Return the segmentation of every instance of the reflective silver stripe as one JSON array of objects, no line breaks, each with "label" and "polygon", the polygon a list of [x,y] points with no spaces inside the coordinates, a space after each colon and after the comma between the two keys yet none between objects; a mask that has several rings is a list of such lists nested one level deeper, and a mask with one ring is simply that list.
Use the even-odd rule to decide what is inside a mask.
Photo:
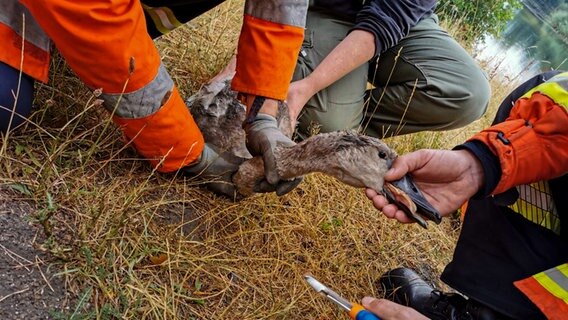
[{"label": "reflective silver stripe", "polygon": [[524,185],[516,186],[520,196],[515,203],[509,206],[512,210],[520,214],[528,220],[534,223],[544,227],[556,233],[560,233],[560,219],[547,182],[541,181],[542,182],[533,183],[529,185]]},{"label": "reflective silver stripe", "polygon": [[563,72],[553,77],[546,82],[556,82],[563,88],[568,91],[568,72]]},{"label": "reflective silver stripe", "polygon": [[178,21],[174,13],[170,8],[166,7],[152,7],[142,4],[144,11],[149,15],[157,29],[163,34],[165,34],[174,29],[182,25],[182,23]]},{"label": "reflective silver stripe", "polygon": [[162,63],[158,70],[156,77],[149,83],[145,86],[133,92],[121,94],[112,94],[104,93],[100,96],[104,101],[104,105],[107,110],[114,113],[118,117],[131,119],[140,118],[153,114],[160,108],[167,93],[172,91],[174,85],[173,81]]},{"label": "reflective silver stripe", "polygon": [[308,4],[309,0],[247,0],[245,4],[245,14],[247,14],[257,18],[281,24],[304,28],[305,27]]},{"label": "reflective silver stripe", "polygon": [[524,98],[530,98],[533,94],[537,92],[541,94],[545,95],[551,99],[557,104],[564,107],[564,108],[568,108],[568,72],[564,72],[557,75],[551,78],[545,82],[541,84],[530,90],[521,97]]},{"label": "reflective silver stripe", "polygon": [[568,277],[557,268],[551,268],[553,269],[546,270],[544,273],[560,287],[566,291],[568,292]]},{"label": "reflective silver stripe", "polygon": [[[27,41],[40,48],[46,51],[49,51],[51,43],[49,38],[40,27],[27,9],[16,0],[0,0],[0,23],[1,23],[9,27]],[[25,35],[22,35],[24,18],[25,14]],[[6,41],[6,38],[1,40]]]},{"label": "reflective silver stripe", "polygon": [[176,28],[170,21],[168,15],[164,12],[162,8],[154,8],[154,11],[159,18],[161,22],[164,27],[170,30],[172,30]]}]

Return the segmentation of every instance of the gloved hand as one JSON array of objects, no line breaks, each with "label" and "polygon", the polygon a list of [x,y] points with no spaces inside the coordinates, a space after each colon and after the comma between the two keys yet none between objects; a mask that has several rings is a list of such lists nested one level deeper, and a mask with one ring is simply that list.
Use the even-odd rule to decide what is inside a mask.
[{"label": "gloved hand", "polygon": [[197,163],[185,167],[181,169],[184,173],[194,176],[197,176],[202,179],[207,181],[206,186],[207,188],[216,193],[227,196],[232,200],[235,200],[237,196],[237,191],[235,186],[232,181],[233,174],[238,170],[241,163],[246,159],[238,157],[227,152],[218,152],[216,147],[206,143],[199,159]]},{"label": "gloved hand", "polygon": [[247,134],[246,144],[249,151],[253,156],[258,155],[263,157],[266,181],[259,184],[255,187],[255,192],[267,192],[276,191],[277,195],[281,196],[289,192],[294,188],[302,181],[302,176],[290,181],[282,180],[278,174],[276,166],[276,160],[274,155],[274,151],[277,146],[293,146],[295,143],[289,138],[284,135],[278,128],[277,120],[272,116],[265,114],[258,114],[253,121],[245,126],[246,136]]}]

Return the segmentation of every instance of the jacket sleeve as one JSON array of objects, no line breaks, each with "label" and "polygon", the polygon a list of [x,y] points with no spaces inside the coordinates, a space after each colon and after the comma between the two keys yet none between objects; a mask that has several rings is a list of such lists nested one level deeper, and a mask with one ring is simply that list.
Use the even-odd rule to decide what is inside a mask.
[{"label": "jacket sleeve", "polygon": [[55,44],[61,54],[72,69],[87,86],[93,89],[100,89],[104,107],[112,114],[113,121],[118,125],[129,143],[160,172],[174,172],[198,159],[204,147],[204,140],[180,93],[162,62],[159,53],[147,32],[143,8],[140,1],[123,0],[109,1],[21,0],[20,2],[28,8],[37,22]]},{"label": "jacket sleeve", "polygon": [[373,0],[364,6],[357,16],[355,25],[353,29],[365,30],[374,34],[375,38],[375,55],[378,55],[397,44],[404,37],[408,34],[410,29],[414,26],[426,15],[433,12],[437,2],[436,0],[426,0],[416,1],[402,0],[398,1],[386,0]]},{"label": "jacket sleeve", "polygon": [[499,194],[515,186],[555,178],[568,173],[568,73],[562,73],[556,76],[532,89],[516,101],[507,119],[484,130],[472,137],[468,142],[482,142],[492,154],[497,157],[501,168],[501,177],[491,194]]},{"label": "jacket sleeve", "polygon": [[245,12],[237,52],[237,61],[236,74],[232,82],[233,90],[245,93],[281,100],[285,99],[303,39],[306,16],[308,4],[308,0],[247,0],[245,4]]}]

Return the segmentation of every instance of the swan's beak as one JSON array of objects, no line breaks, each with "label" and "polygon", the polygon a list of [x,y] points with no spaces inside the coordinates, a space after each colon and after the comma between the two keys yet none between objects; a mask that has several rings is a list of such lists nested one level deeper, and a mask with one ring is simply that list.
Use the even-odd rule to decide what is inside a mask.
[{"label": "swan's beak", "polygon": [[404,177],[398,180],[390,182],[385,182],[383,191],[389,202],[397,205],[407,216],[415,221],[422,227],[427,228],[427,224],[426,219],[433,221],[437,224],[440,224],[442,218],[440,214],[426,199],[422,194],[413,181],[409,174],[404,176]]}]

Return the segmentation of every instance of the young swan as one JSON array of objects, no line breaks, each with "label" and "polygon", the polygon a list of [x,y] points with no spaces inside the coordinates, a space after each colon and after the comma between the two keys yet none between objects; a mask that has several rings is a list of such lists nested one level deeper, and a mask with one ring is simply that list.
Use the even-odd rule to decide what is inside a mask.
[{"label": "young swan", "polygon": [[[378,139],[361,135],[353,132],[333,132],[315,135],[291,147],[280,147],[275,150],[275,154],[278,173],[282,178],[288,180],[314,172],[320,172],[331,176],[353,187],[368,187],[382,192],[384,181],[383,177],[397,155],[388,146]],[[254,186],[264,178],[264,165],[262,157],[256,157],[243,163],[233,178],[240,194],[247,196],[254,193]]]},{"label": "young swan", "polygon": [[[278,174],[284,179],[290,180],[314,172],[320,172],[331,176],[353,187],[371,188],[386,195],[390,201],[398,204],[409,216],[425,227],[427,222],[416,213],[421,213],[437,223],[441,220],[439,213],[431,207],[408,177],[392,183],[384,183],[384,176],[398,155],[379,139],[352,132],[343,131],[315,135],[291,147],[278,147],[275,152]],[[234,75],[233,71],[224,70],[186,101],[187,105],[206,141],[213,144],[221,150],[228,150],[234,155],[246,159],[232,178],[241,199],[254,194],[255,186],[264,182],[264,163],[262,157],[252,157],[246,147],[245,140],[246,136],[242,126],[245,116],[246,108],[236,100],[236,93],[230,89],[230,81]],[[287,136],[291,137],[293,130],[285,103],[281,103],[278,116],[279,127]]]},{"label": "young swan", "polygon": [[[383,177],[397,155],[384,143],[378,139],[351,132],[333,132],[313,136],[291,147],[276,148],[277,173],[284,179],[290,180],[314,172],[320,172],[330,175],[347,184],[356,187],[368,187],[379,191],[383,189]],[[240,195],[245,197],[254,194],[254,186],[264,179],[264,163],[261,157],[252,157],[246,148],[245,141],[245,133],[241,126],[245,116],[245,108],[236,98],[236,93],[230,89],[230,81],[233,75],[229,73],[223,77],[217,77],[201,88],[199,92],[186,101],[192,114],[206,141],[213,144],[222,150],[230,150],[232,154],[249,160],[245,161],[234,176],[233,181]],[[285,104],[281,104],[278,117],[280,129],[288,136],[292,136],[292,128]]]}]

